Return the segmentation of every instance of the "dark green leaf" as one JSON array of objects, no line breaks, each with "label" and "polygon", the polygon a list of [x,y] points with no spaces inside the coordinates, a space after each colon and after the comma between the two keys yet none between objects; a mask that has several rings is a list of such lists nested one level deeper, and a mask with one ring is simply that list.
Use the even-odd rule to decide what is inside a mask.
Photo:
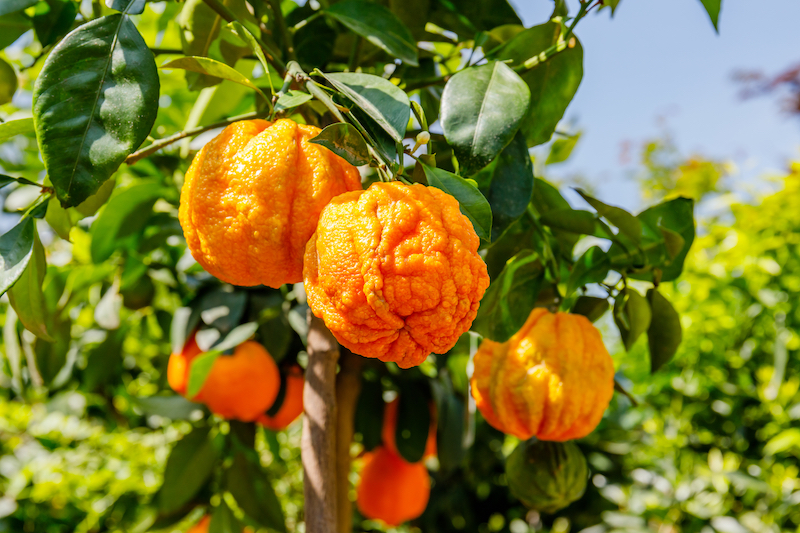
[{"label": "dark green leaf", "polygon": [[211,347],[216,351],[223,352],[232,349],[248,340],[254,335],[258,328],[258,324],[255,322],[247,322],[236,327]]},{"label": "dark green leaf", "polygon": [[78,205],[95,193],[127,157],[145,140],[154,122],[158,107],[159,81],[153,55],[127,15],[116,14],[90,21],[70,33],[50,53],[34,86],[33,112],[38,140],[44,162],[59,199],[68,207]]},{"label": "dark green leaf", "polygon": [[531,94],[524,81],[510,68],[502,62],[491,62],[484,65],[468,68],[456,74],[447,82],[442,96],[440,121],[446,138],[453,148],[465,175],[470,175],[488,164],[511,142],[528,110]]},{"label": "dark green leaf", "polygon": [[173,448],[169,456],[164,472],[164,481],[158,493],[158,508],[163,513],[171,513],[176,511],[191,500],[204,485],[212,472],[217,467],[218,451],[209,437],[209,429],[201,427],[195,429],[180,440]]},{"label": "dark green leaf", "polygon": [[91,226],[91,253],[93,261],[98,264],[108,259],[119,247],[119,239],[135,233],[143,228],[155,202],[163,194],[161,188],[153,183],[139,183],[114,195]]},{"label": "dark green leaf", "polygon": [[35,229],[33,220],[27,217],[6,233],[0,237],[0,295],[6,293],[23,274],[33,254]]},{"label": "dark green leaf", "polygon": [[65,321],[53,320],[52,324],[48,324],[48,331],[52,336],[52,342],[40,338],[35,341],[34,349],[36,366],[45,384],[55,389],[64,383],[64,376],[60,373],[65,369],[68,362],[67,353],[70,348],[71,334],[70,336],[71,323],[68,317]]},{"label": "dark green leaf", "polygon": [[560,138],[553,142],[546,161],[546,165],[556,164],[566,161],[570,156],[582,134],[579,133],[565,138]]},{"label": "dark green leaf", "polygon": [[407,462],[414,463],[422,460],[424,455],[430,427],[430,409],[428,403],[428,398],[421,386],[415,383],[402,386],[399,395],[399,401],[395,434],[395,441],[398,452]]},{"label": "dark green leaf", "polygon": [[600,247],[594,246],[586,251],[575,263],[572,268],[568,282],[567,291],[567,296],[578,288],[588,283],[598,283],[603,281],[607,275],[611,265],[608,255]]},{"label": "dark green leaf", "polygon": [[88,350],[86,367],[82,375],[81,384],[88,391],[94,391],[120,375],[123,369],[123,354],[122,345],[126,332],[123,327],[115,331],[109,331],[104,341],[94,346]]},{"label": "dark green leaf", "polygon": [[0,50],[15,42],[19,37],[32,28],[32,21],[23,13],[12,13],[10,14],[0,15]]},{"label": "dark green leaf", "polygon": [[444,170],[423,165],[426,177],[429,185],[440,189],[454,197],[459,203],[461,212],[471,221],[478,236],[487,241],[491,239],[492,213],[489,203],[476,187],[463,178]]},{"label": "dark green leaf", "polygon": [[33,236],[34,242],[32,255],[27,267],[17,281],[8,291],[9,300],[25,328],[40,338],[52,342],[53,338],[49,332],[47,326],[49,318],[42,287],[47,267],[44,250],[34,226]]},{"label": "dark green leaf", "polygon": [[682,339],[682,328],[679,315],[669,301],[655,289],[651,289],[646,293],[652,313],[652,318],[648,332],[648,340],[651,363],[651,371],[655,372],[671,359],[677,351]]},{"label": "dark green leaf", "polygon": [[[644,223],[654,228],[666,229],[681,236],[683,240],[683,245],[679,252],[675,254],[667,265],[661,267],[662,281],[671,281],[677,278],[682,271],[685,258],[694,240],[695,232],[693,211],[694,201],[687,198],[675,198],[652,207],[640,213],[637,217]],[[674,235],[669,237],[663,235],[668,252],[674,253],[677,248],[677,240]],[[652,279],[652,274],[634,275],[630,276],[639,279]]]},{"label": "dark green leaf", "polygon": [[180,353],[183,349],[189,336],[198,324],[200,317],[200,313],[193,313],[191,308],[187,307],[182,307],[175,310],[171,324],[170,335],[171,349],[172,353]]},{"label": "dark green leaf", "polygon": [[256,460],[250,460],[242,453],[237,453],[234,457],[232,464],[226,473],[226,488],[234,497],[237,503],[246,515],[262,526],[281,532],[286,531],[284,514],[280,502],[275,493],[267,473]]},{"label": "dark green leaf", "polygon": [[719,32],[719,17],[721,8],[722,0],[700,0],[700,1],[708,14],[711,21],[718,34]]},{"label": "dark green leaf", "polygon": [[143,411],[145,415],[156,415],[174,420],[190,420],[193,414],[203,409],[202,405],[191,402],[182,396],[177,395],[165,396],[132,397],[131,402],[137,407]]},{"label": "dark green leaf", "polygon": [[134,15],[143,13],[145,5],[145,0],[105,0],[106,6],[117,11],[124,12],[128,14]]},{"label": "dark green leaf", "polygon": [[366,451],[370,451],[382,443],[382,433],[384,410],[384,402],[382,396],[383,390],[379,380],[371,381],[362,379],[362,385],[356,408],[355,421],[355,431],[361,434],[362,438],[361,443]]},{"label": "dark green leaf", "polygon": [[39,0],[3,0],[0,3],[0,16],[19,11],[23,10],[36,4]]},{"label": "dark green leaf", "polygon": [[405,92],[386,79],[374,75],[358,73],[333,73],[323,75],[334,87],[352,101],[370,117],[397,142],[401,142],[405,134],[411,113],[409,99]]},{"label": "dark green leaf", "polygon": [[195,56],[174,59],[160,66],[161,69],[181,69],[190,71],[227,80],[247,87],[256,91],[267,100],[268,98],[256,85],[245,76],[238,71],[224,63],[210,58]]},{"label": "dark green leaf", "polygon": [[496,342],[505,342],[523,326],[536,302],[544,275],[544,270],[538,255],[530,250],[524,250],[508,260],[501,274],[490,284],[471,329]]},{"label": "dark green leaf", "polygon": [[540,218],[541,223],[549,227],[583,235],[594,235],[596,227],[597,219],[595,215],[589,211],[575,210],[571,209],[554,209],[543,213]]},{"label": "dark green leaf", "polygon": [[315,137],[308,142],[324,146],[345,160],[352,165],[357,166],[368,164],[371,158],[369,154],[367,145],[362,136],[359,132],[356,127],[346,123],[335,123],[325,128]]},{"label": "dark green leaf", "polygon": [[602,298],[587,296],[580,296],[576,301],[571,310],[571,313],[585,316],[592,322],[594,322],[601,318],[609,308],[609,304],[607,298]]},{"label": "dark green leaf", "polygon": [[511,142],[494,161],[478,174],[475,178],[482,190],[486,191],[485,196],[491,207],[492,213],[492,241],[498,239],[507,228],[525,212],[532,195],[534,182],[532,166],[524,136],[518,133]]},{"label": "dark green leaf", "polygon": [[588,195],[580,189],[575,189],[597,212],[601,216],[605,218],[619,229],[622,234],[626,236],[635,243],[640,243],[642,235],[642,228],[640,220],[626,211],[618,207],[608,205]]},{"label": "dark green leaf", "polygon": [[668,255],[670,260],[674,260],[683,249],[685,244],[685,241],[681,235],[667,228],[659,227],[659,229],[663,236]]},{"label": "dark green leaf", "polygon": [[614,311],[614,320],[620,332],[621,337],[626,350],[630,350],[640,335],[647,331],[651,324],[651,311],[650,306],[646,298],[641,296],[635,289],[627,288],[619,292],[615,300]]},{"label": "dark green leaf", "polygon": [[32,20],[36,35],[43,47],[47,46],[55,43],[58,39],[69,31],[78,12],[77,4],[70,0],[47,0],[38,3]]},{"label": "dark green leaf", "polygon": [[208,533],[239,533],[243,530],[243,526],[223,499],[217,507],[213,511],[211,515],[211,520],[208,529]]},{"label": "dark green leaf", "polygon": [[355,33],[397,58],[413,66],[418,66],[417,45],[410,31],[390,10],[376,3],[360,0],[347,0],[332,5],[323,12],[334,18]]},{"label": "dark green leaf", "polygon": [[201,390],[211,370],[216,359],[222,355],[220,351],[215,350],[202,353],[193,359],[190,368],[187,390],[187,398],[194,398]]},{"label": "dark green leaf", "polygon": [[276,102],[275,107],[275,111],[278,112],[295,108],[311,100],[312,96],[309,94],[301,91],[293,90],[289,90],[288,92],[280,96]]},{"label": "dark green leaf", "polygon": [[0,106],[11,101],[18,87],[18,82],[16,73],[12,66],[0,57]]},{"label": "dark green leaf", "polygon": [[451,471],[459,467],[463,461],[467,451],[464,445],[465,409],[464,401],[457,395],[450,392],[443,392],[437,403],[437,451],[440,467],[445,472]]},{"label": "dark green leaf", "polygon": [[[567,49],[544,62],[537,65],[521,75],[530,90],[531,104],[522,128],[528,142],[528,146],[534,146],[545,143],[549,140],[580,85],[583,73],[583,49],[576,37],[575,47]],[[536,56],[557,42],[560,31],[559,24],[551,22],[524,30],[517,35],[497,52],[495,59],[502,60],[512,60],[514,66],[522,64],[529,59]]]},{"label": "dark green leaf", "polygon": [[551,210],[571,210],[570,204],[565,200],[556,187],[544,180],[539,178],[534,178],[534,186],[533,203],[536,209],[540,213],[544,213]]},{"label": "dark green leaf", "polygon": [[213,290],[203,295],[203,296],[198,302],[197,308],[203,323],[218,330],[224,335],[232,331],[235,327],[239,325],[247,304],[247,293],[242,291],[236,291],[230,292],[222,290]]}]

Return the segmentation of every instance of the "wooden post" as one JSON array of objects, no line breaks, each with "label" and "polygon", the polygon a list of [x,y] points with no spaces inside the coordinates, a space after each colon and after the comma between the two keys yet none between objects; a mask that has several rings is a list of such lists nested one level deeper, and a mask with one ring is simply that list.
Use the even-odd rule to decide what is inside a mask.
[{"label": "wooden post", "polygon": [[337,449],[336,453],[337,479],[337,533],[352,533],[352,504],[349,498],[350,483],[348,477],[350,472],[351,462],[350,447],[354,433],[355,413],[361,386],[361,370],[363,362],[363,358],[343,348],[340,360],[340,371],[337,377],[336,390],[337,414]]},{"label": "wooden post", "polygon": [[336,477],[336,401],[335,394],[336,368],[339,355],[339,345],[321,319],[315,317],[309,310],[308,353],[308,363],[305,375],[303,428],[301,446],[302,461],[304,470],[305,522],[305,533],[334,533],[337,524],[336,501],[337,488]]}]

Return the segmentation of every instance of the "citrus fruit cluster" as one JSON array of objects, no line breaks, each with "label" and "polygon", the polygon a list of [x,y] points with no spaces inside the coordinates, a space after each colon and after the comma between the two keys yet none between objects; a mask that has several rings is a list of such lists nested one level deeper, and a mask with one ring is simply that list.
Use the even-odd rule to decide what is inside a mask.
[{"label": "citrus fruit cluster", "polygon": [[237,346],[231,355],[223,354],[216,358],[199,392],[193,396],[188,396],[188,384],[192,363],[203,353],[196,341],[196,335],[192,334],[181,352],[171,354],[167,371],[168,383],[175,391],[193,401],[205,404],[212,412],[225,418],[246,421],[256,421],[269,429],[278,430],[285,428],[300,416],[303,410],[303,382],[302,372],[298,366],[290,367],[282,376],[274,360],[264,347],[257,342],[249,341]]},{"label": "citrus fruit cluster", "polygon": [[267,285],[272,287],[304,281],[310,308],[316,316],[321,317],[338,341],[356,354],[395,362],[403,368],[418,365],[431,353],[446,353],[471,325],[489,281],[486,265],[477,253],[480,242],[469,219],[461,213],[456,199],[436,188],[394,182],[374,184],[362,191],[358,170],[326,148],[309,141],[321,130],[282,118],[273,123],[264,120],[240,121],[228,126],[199,152],[188,170],[181,194],[179,217],[191,254],[209,273],[233,285]]},{"label": "citrus fruit cluster", "polygon": [[[381,521],[390,526],[396,526],[420,516],[427,506],[430,494],[430,479],[426,468],[422,461],[411,463],[404,460],[397,451],[395,436],[399,403],[397,399],[385,405],[382,433],[382,445],[365,454],[359,482],[356,489],[356,503],[361,514],[368,518]],[[425,459],[436,454],[436,426],[433,418],[424,455]]]}]

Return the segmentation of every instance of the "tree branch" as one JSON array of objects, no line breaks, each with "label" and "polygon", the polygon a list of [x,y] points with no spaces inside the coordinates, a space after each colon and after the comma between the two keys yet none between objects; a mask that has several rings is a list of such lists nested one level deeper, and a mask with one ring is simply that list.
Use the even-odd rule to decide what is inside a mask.
[{"label": "tree branch", "polygon": [[350,485],[349,478],[351,463],[350,447],[354,432],[356,406],[361,388],[361,369],[365,359],[343,348],[340,363],[340,370],[336,382],[337,424],[336,432],[337,448],[336,452],[337,480],[337,533],[352,533],[352,503],[349,498]]}]

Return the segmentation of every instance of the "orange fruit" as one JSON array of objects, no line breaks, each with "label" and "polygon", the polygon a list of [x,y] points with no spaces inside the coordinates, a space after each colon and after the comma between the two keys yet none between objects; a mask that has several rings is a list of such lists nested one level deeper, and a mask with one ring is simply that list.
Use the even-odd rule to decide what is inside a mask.
[{"label": "orange fruit", "polygon": [[303,412],[303,401],[304,377],[301,368],[297,365],[293,365],[288,371],[285,376],[285,392],[283,401],[277,412],[274,416],[263,414],[256,419],[258,423],[267,428],[276,431],[284,429],[297,419]]},{"label": "orange fruit", "polygon": [[408,463],[385,447],[381,446],[364,455],[364,463],[357,488],[357,506],[362,515],[370,519],[380,520],[390,526],[396,526],[406,521],[419,517],[427,506],[430,494],[430,480],[426,467],[421,463]]},{"label": "orange fruit", "polygon": [[584,316],[565,313],[553,313],[538,307],[532,311],[523,327],[508,341],[501,344],[485,338],[474,357],[474,371],[471,380],[471,391],[478,408],[489,424],[524,441],[534,436],[540,440],[562,441],[584,437],[597,426],[613,395],[614,383],[614,364],[597,329]]},{"label": "orange fruit", "polygon": [[[189,529],[186,533],[208,533],[209,528],[211,521],[211,515],[206,515],[201,518],[202,519]],[[242,531],[245,533],[251,533],[254,531],[249,527],[245,527]]]},{"label": "orange fruit", "polygon": [[[382,440],[385,447],[394,453],[399,455],[396,446],[396,430],[399,402],[399,397],[385,405],[382,433]],[[435,408],[431,404],[431,421],[427,440],[423,458],[435,456],[437,452],[436,417],[436,413]]]},{"label": "orange fruit", "polygon": [[288,119],[279,119],[273,123],[262,120],[241,121],[229,125],[197,154],[186,174],[181,194],[179,218],[191,254],[209,273],[228,283],[244,286],[265,285],[276,288],[285,283],[302,282],[303,252],[306,243],[315,230],[319,212],[336,195],[361,188],[360,176],[356,168],[326,148],[308,141],[321,131],[314,126],[298,124]]},{"label": "orange fruit", "polygon": [[333,199],[322,211],[316,231],[307,244],[305,254],[304,279],[308,302],[315,315],[323,319],[326,325],[342,345],[359,355],[395,362],[402,368],[419,365],[431,353],[446,353],[471,325],[489,281],[486,265],[477,253],[479,240],[470,221],[460,212],[458,201],[437,188],[391,182],[373,184],[365,191],[348,192]]},{"label": "orange fruit", "polygon": [[185,345],[182,351],[178,353],[172,353],[168,361],[167,376],[168,383],[173,390],[179,394],[185,395],[188,383],[189,366],[191,362],[201,351],[195,340],[194,332],[187,340]]}]

